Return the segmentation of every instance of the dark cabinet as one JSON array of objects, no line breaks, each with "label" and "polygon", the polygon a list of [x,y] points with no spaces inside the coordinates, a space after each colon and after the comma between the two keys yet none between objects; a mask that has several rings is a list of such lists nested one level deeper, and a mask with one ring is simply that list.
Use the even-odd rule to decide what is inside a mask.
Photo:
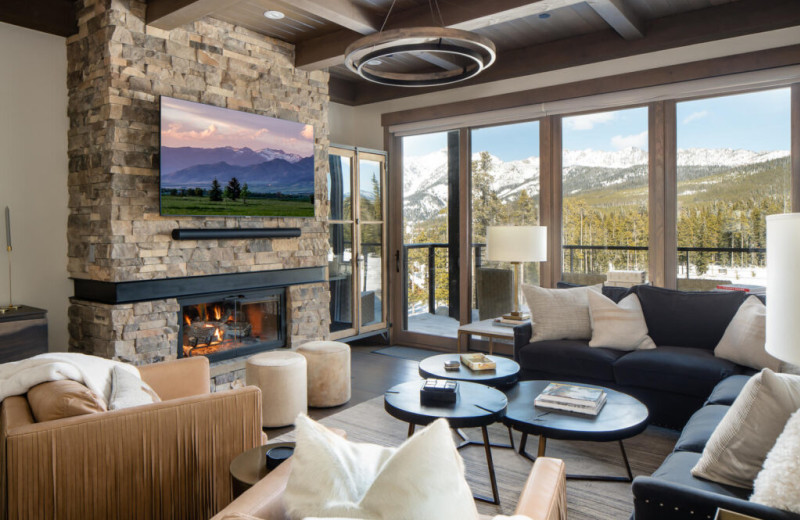
[{"label": "dark cabinet", "polygon": [[48,336],[46,314],[46,310],[21,305],[19,308],[0,314],[0,363],[20,360],[48,351]]}]

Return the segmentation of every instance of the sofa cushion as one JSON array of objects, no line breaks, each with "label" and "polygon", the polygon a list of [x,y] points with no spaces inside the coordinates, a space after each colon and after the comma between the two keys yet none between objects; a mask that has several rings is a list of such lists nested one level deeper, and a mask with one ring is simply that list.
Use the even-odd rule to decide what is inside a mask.
[{"label": "sofa cushion", "polygon": [[668,456],[660,467],[651,476],[671,483],[687,486],[699,490],[747,500],[751,490],[724,485],[692,476],[691,470],[701,457],[700,453],[688,451],[675,451]]},{"label": "sofa cushion", "polygon": [[679,394],[698,396],[704,398],[710,394],[716,384],[723,379],[739,372],[739,367],[731,362],[714,356],[712,351],[706,349],[668,346],[660,346],[655,349],[634,351],[619,359],[613,366],[616,383],[623,386],[634,386],[662,390]]},{"label": "sofa cushion", "polygon": [[703,451],[702,457],[692,471],[694,476],[737,487],[752,488],[754,480],[761,469],[767,454],[784,428],[789,418],[800,406],[800,376],[774,373],[767,368],[751,378],[747,383],[711,436]]},{"label": "sofa cushion", "polygon": [[708,399],[706,404],[714,404],[730,406],[735,400],[751,376],[749,375],[735,375],[724,379],[717,384]]},{"label": "sofa cushion", "polygon": [[111,395],[108,406],[109,410],[117,410],[150,404],[162,401],[154,390],[146,383],[139,378],[121,367],[118,366],[113,368],[112,377],[112,388]]},{"label": "sofa cushion", "polygon": [[106,411],[106,406],[103,400],[83,384],[72,380],[58,380],[39,384],[31,388],[27,394],[28,403],[36,422],[45,422],[70,417]]},{"label": "sofa cushion", "polygon": [[765,351],[766,307],[756,296],[749,296],[740,307],[727,327],[723,336],[714,351],[714,355],[757,370],[768,368],[774,371],[779,371],[782,362]]},{"label": "sofa cushion", "polygon": [[613,363],[621,357],[629,353],[622,351],[604,348],[590,348],[586,340],[550,340],[531,343],[519,350],[519,362],[523,368],[547,372],[565,379],[572,377],[605,381],[614,381]]},{"label": "sofa cushion", "polygon": [[633,289],[639,298],[650,336],[658,347],[662,345],[701,348],[713,350],[719,342],[731,320],[746,297],[745,293],[737,291],[703,292],[685,292],[644,285],[639,285]]},{"label": "sofa cushion", "polygon": [[717,426],[725,415],[730,406],[722,405],[707,405],[696,411],[689,420],[683,430],[674,448],[674,451],[689,451],[698,453],[702,452],[708,440]]}]

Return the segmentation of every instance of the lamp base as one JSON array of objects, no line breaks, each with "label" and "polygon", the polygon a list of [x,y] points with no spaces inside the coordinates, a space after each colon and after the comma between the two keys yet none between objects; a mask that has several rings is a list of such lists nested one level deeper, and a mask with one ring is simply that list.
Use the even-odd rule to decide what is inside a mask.
[{"label": "lamp base", "polygon": [[7,312],[13,311],[19,309],[19,306],[14,305],[10,305],[5,307],[0,307],[0,314],[4,314]]},{"label": "lamp base", "polygon": [[525,321],[530,319],[530,314],[525,314],[521,312],[516,311],[512,311],[511,313],[503,316],[503,318],[508,320]]}]

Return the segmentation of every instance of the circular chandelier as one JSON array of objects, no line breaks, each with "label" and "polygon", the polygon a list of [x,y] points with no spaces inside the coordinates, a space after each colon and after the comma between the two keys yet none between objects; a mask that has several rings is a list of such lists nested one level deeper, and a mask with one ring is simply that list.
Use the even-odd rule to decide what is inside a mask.
[{"label": "circular chandelier", "polygon": [[345,64],[351,70],[368,81],[391,86],[418,87],[446,85],[472,78],[493,64],[496,56],[496,50],[492,40],[468,31],[441,27],[418,27],[383,31],[361,38],[348,46],[345,52]]}]

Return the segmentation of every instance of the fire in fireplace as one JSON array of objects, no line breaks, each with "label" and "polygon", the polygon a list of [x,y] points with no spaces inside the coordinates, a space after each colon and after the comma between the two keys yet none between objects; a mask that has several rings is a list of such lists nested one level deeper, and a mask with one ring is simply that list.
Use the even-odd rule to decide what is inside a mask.
[{"label": "fire in fireplace", "polygon": [[179,355],[183,357],[196,356],[206,356],[216,360],[246,355],[283,346],[285,345],[284,290],[265,290],[233,295],[210,295],[181,300],[181,347]]}]

